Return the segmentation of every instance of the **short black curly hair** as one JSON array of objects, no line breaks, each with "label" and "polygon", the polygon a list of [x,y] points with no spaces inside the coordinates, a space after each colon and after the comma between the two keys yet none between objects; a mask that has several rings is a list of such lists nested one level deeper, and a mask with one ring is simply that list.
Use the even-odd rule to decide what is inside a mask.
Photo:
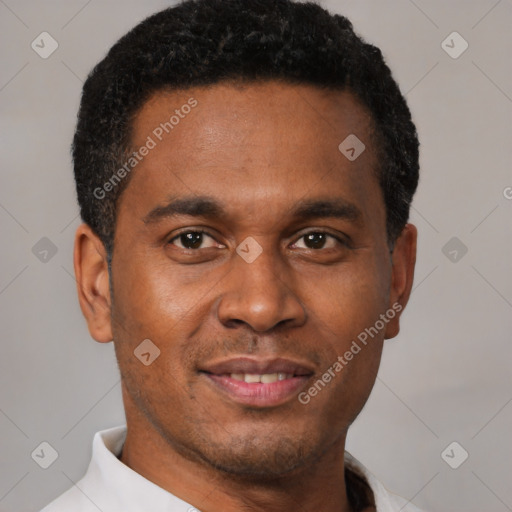
[{"label": "short black curly hair", "polygon": [[379,179],[386,207],[387,239],[391,245],[407,223],[411,201],[419,180],[419,142],[409,109],[379,49],[356,35],[347,17],[332,14],[314,3],[299,3],[289,0],[187,0],[148,17],[119,40],[90,74],[85,82],[72,149],[77,192],[82,218],[103,241],[108,254],[112,255],[116,218],[116,203],[129,181],[129,177],[119,181],[107,194],[97,194],[99,190],[126,161],[131,153],[131,129],[135,115],[152,94],[163,89],[176,90],[234,80],[253,82],[273,80],[352,92],[367,108],[372,116],[378,143]]}]

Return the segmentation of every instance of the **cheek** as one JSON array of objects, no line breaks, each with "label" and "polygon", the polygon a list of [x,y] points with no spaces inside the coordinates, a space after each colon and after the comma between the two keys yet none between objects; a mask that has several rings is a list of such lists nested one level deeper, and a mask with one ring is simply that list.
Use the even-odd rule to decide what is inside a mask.
[{"label": "cheek", "polygon": [[[210,299],[212,284],[206,276],[193,280],[183,272],[171,271],[168,264],[149,264],[148,259],[144,259],[136,266],[132,260],[129,266],[118,260],[113,279],[114,294],[113,307],[113,328],[116,353],[120,367],[133,391],[137,394],[142,389],[158,394],[160,388],[171,390],[178,386],[186,386],[193,363],[190,358],[190,340],[209,317]],[[136,356],[139,345],[148,338],[160,352],[158,358],[147,368]]]},{"label": "cheek", "polygon": [[375,339],[367,346],[360,345],[362,350],[352,358],[346,365],[340,373],[344,373],[335,389],[334,396],[336,403],[343,404],[349,414],[347,421],[351,423],[354,421],[366,402],[374,385],[378,370],[382,351],[382,340]]},{"label": "cheek", "polygon": [[171,268],[168,262],[158,263],[151,263],[149,258],[141,258],[139,262],[132,260],[129,265],[122,261],[118,262],[113,277],[115,310],[124,323],[139,335],[149,337],[153,336],[161,338],[165,333],[173,334],[173,330],[186,331],[188,323],[197,319],[201,306],[212,286],[207,279],[198,279],[193,281],[184,277],[184,271]]},{"label": "cheek", "polygon": [[360,258],[360,261],[351,265],[340,265],[337,270],[321,277],[313,279],[309,278],[304,283],[305,297],[309,297],[313,317],[318,323],[318,329],[324,327],[329,336],[339,340],[339,350],[343,349],[343,344],[350,340],[355,339],[364,329],[374,325],[380,314],[385,312],[388,302],[390,278],[387,274],[388,270],[374,258]]},{"label": "cheek", "polygon": [[[182,363],[176,359],[172,348],[163,347],[159,356],[148,366],[143,364],[126,345],[116,343],[116,354],[121,374],[123,386],[126,391],[125,406],[127,401],[148,418],[162,418],[167,417],[169,421],[177,414],[182,414],[190,404],[192,396],[189,385],[184,379]],[[173,421],[173,429],[182,428],[182,422]]]},{"label": "cheek", "polygon": [[194,298],[188,290],[183,290],[170,279],[170,273],[145,265],[129,268],[118,265],[116,274],[127,278],[113,281],[114,289],[113,314],[116,320],[113,326],[115,351],[122,377],[130,395],[137,403],[141,410],[150,411],[160,406],[167,410],[174,410],[180,407],[180,398],[187,383],[188,362],[185,357],[187,341],[195,326],[194,317]]}]

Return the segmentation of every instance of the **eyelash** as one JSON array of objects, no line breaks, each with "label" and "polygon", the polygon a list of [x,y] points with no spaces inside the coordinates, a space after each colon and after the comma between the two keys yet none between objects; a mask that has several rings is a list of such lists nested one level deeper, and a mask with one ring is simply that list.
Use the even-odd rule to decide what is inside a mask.
[{"label": "eyelash", "polygon": [[[335,240],[343,247],[349,247],[348,242],[337,236],[325,231],[315,230],[317,231],[310,231],[301,235],[294,244],[303,238],[309,235],[314,234],[318,234],[325,235]],[[179,233],[172,238],[166,243],[172,245],[172,242],[178,239],[183,235],[191,233],[205,235],[211,238],[216,241],[214,236],[208,232],[204,230],[200,229],[189,229]],[[180,249],[196,252],[202,249],[191,249],[178,247]],[[309,249],[316,252],[318,252],[327,249]]]}]

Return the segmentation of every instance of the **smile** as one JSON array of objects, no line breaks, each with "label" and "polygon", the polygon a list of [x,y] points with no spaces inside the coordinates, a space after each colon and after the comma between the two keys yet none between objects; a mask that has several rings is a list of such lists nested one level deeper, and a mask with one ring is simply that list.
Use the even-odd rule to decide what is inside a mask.
[{"label": "smile", "polygon": [[216,391],[233,401],[242,405],[260,408],[276,407],[285,403],[297,395],[314,373],[309,365],[284,359],[266,360],[257,360],[243,357],[223,361],[206,366],[200,373],[206,377]]}]

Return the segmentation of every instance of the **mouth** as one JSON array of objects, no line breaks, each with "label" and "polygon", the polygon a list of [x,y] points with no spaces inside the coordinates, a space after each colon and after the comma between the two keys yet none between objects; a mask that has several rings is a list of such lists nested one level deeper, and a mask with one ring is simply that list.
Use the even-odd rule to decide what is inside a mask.
[{"label": "mouth", "polygon": [[294,398],[315,372],[310,364],[284,359],[263,360],[244,357],[239,357],[207,365],[201,369],[200,373],[206,378],[216,391],[233,401],[242,405],[260,408],[275,407],[281,405]]}]

